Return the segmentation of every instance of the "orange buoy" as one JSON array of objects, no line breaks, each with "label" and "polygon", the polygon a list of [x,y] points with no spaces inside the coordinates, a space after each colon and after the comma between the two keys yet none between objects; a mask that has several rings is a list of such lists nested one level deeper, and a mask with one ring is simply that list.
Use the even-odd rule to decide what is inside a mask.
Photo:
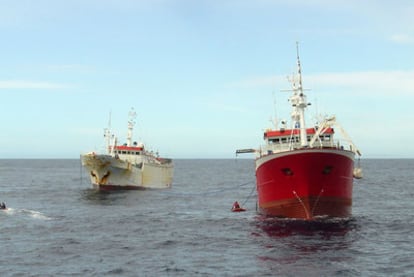
[{"label": "orange buoy", "polygon": [[234,212],[243,212],[247,210],[245,209],[240,207],[239,203],[236,201],[235,201],[232,207],[231,211]]}]

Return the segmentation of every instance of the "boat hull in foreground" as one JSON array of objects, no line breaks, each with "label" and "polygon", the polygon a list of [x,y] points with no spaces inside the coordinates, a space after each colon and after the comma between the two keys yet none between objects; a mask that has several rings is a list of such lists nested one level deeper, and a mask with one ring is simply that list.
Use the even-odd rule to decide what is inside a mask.
[{"label": "boat hull in foreground", "polygon": [[354,152],[337,149],[307,149],[295,150],[262,156],[256,159],[256,171],[259,213],[269,216],[306,219],[312,219],[319,216],[338,217],[350,217],[352,209],[353,170],[354,162]]}]

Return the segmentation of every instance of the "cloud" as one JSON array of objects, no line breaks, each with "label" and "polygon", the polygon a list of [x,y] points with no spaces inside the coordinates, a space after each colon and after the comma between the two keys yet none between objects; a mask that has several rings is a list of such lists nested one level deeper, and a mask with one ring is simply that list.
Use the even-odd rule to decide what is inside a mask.
[{"label": "cloud", "polygon": [[86,73],[92,73],[96,72],[96,68],[95,67],[81,64],[53,64],[49,65],[46,65],[46,68],[51,71],[58,72],[66,72],[71,71],[69,72]]},{"label": "cloud", "polygon": [[[394,94],[414,96],[414,71],[365,71],[362,72],[327,73],[310,74],[303,76],[303,80],[304,86],[308,88],[327,89],[335,90],[339,88],[345,88],[350,90],[350,92],[355,91],[366,94],[379,93],[390,95],[390,91]],[[260,76],[249,78],[235,82],[228,83],[227,87],[246,89],[253,89],[267,87],[271,89],[275,88],[279,89],[288,88],[286,76],[278,75],[272,76]]]},{"label": "cloud", "polygon": [[283,76],[276,75],[272,76],[261,76],[249,77],[243,80],[232,82],[225,84],[225,88],[230,88],[245,89],[263,87],[272,87],[276,84],[274,83],[279,83],[282,79],[286,80],[286,76]]},{"label": "cloud", "polygon": [[390,39],[391,41],[396,43],[399,44],[410,45],[414,45],[414,36],[406,34],[395,34],[390,37]]},{"label": "cloud", "polygon": [[337,87],[346,88],[353,90],[358,90],[358,93],[365,92],[365,94],[380,93],[385,93],[390,96],[391,91],[393,95],[399,94],[400,95],[414,95],[413,91],[414,89],[414,71],[369,71],[365,72],[335,73],[326,73],[311,75],[305,79],[310,83],[316,84],[320,87],[329,87],[333,89]]},{"label": "cloud", "polygon": [[62,84],[49,82],[25,81],[27,80],[5,80],[1,81],[0,79],[0,89],[62,89],[70,87],[66,84]]},{"label": "cloud", "polygon": [[223,102],[223,100],[220,102],[215,102],[207,103],[208,107],[213,111],[218,112],[223,112],[242,113],[247,113],[251,111],[246,108],[241,106],[239,106]]}]

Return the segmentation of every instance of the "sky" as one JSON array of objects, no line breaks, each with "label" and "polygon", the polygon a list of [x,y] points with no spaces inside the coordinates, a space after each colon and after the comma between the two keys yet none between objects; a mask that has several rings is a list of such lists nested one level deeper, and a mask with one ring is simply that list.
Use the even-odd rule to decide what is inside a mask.
[{"label": "sky", "polygon": [[103,132],[111,115],[111,126],[121,142],[126,138],[128,113],[133,106],[137,114],[134,138],[164,156],[172,158],[234,158],[236,148],[258,148],[263,142],[263,131],[272,126],[271,119],[290,119],[289,94],[280,90],[291,88],[286,77],[296,71],[296,42],[299,42],[303,82],[308,99],[312,104],[307,111],[307,124],[312,125],[318,115],[334,115],[361,151],[363,158],[414,158],[414,3],[410,0],[387,1],[383,0],[253,0],[70,0],[0,0],[0,111],[1,117],[0,158],[78,158],[81,153],[102,150],[104,143]]}]

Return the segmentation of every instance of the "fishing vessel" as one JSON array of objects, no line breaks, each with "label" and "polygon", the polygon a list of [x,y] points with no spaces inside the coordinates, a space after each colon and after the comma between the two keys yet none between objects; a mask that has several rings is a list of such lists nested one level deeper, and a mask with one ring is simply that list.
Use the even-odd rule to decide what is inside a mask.
[{"label": "fishing vessel", "polygon": [[[355,165],[355,158],[361,156],[360,152],[346,133],[333,116],[325,117],[313,126],[309,127],[305,126],[305,110],[310,104],[307,100],[302,84],[302,77],[298,46],[297,47],[297,72],[290,80],[292,86],[290,90],[291,118],[290,124],[285,120],[273,128],[264,131],[264,144],[258,149],[238,149],[235,154],[256,152],[255,167],[256,172],[257,206],[258,212],[262,215],[289,218],[312,219],[316,217],[350,217],[352,209],[353,178],[362,178],[362,171],[360,167]],[[338,140],[337,131],[341,136]]]},{"label": "fishing vessel", "polygon": [[118,145],[116,136],[112,133],[109,120],[109,127],[105,129],[104,136],[106,139],[106,153],[100,154],[95,152],[91,152],[81,155],[81,160],[82,164],[89,174],[92,185],[100,189],[144,189],[151,188],[158,189],[171,187],[173,178],[173,163],[171,159],[166,158],[162,158],[156,153],[147,150],[143,143],[132,142],[133,130],[135,124],[136,112],[132,109],[129,114],[127,138],[124,144]]}]

